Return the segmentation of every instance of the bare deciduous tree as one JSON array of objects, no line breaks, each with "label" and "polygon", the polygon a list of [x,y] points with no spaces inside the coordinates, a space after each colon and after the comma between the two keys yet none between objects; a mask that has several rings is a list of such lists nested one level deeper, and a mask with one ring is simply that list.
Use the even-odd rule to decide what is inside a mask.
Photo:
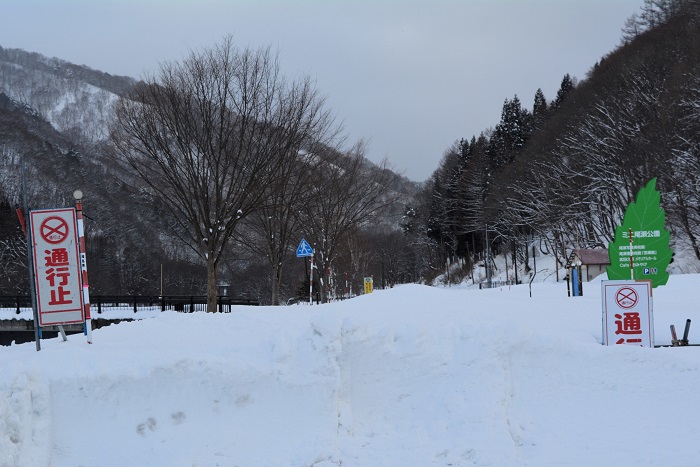
[{"label": "bare deciduous tree", "polygon": [[207,263],[208,312],[216,311],[218,266],[227,245],[244,219],[263,205],[282,175],[279,170],[286,157],[297,152],[301,142],[320,117],[319,99],[308,80],[289,81],[281,73],[277,58],[269,49],[238,49],[229,36],[218,46],[190,54],[184,61],[163,64],[157,77],[150,77],[129,96],[118,101],[115,119],[111,127],[111,140],[118,153],[138,174],[171,214],[175,233]]},{"label": "bare deciduous tree", "polygon": [[[302,218],[299,213],[303,208],[313,187],[314,179],[314,174],[311,163],[315,157],[313,152],[302,150],[295,156],[290,154],[280,168],[280,174],[284,175],[272,189],[271,196],[262,208],[256,211],[250,219],[248,237],[243,240],[252,251],[266,258],[271,268],[271,305],[280,305],[280,291],[284,266],[293,256],[293,248],[299,243]],[[309,147],[316,147],[315,143]]]},{"label": "bare deciduous tree", "polygon": [[[398,176],[389,170],[385,161],[378,167],[371,167],[364,155],[364,143],[359,143],[345,155],[330,149],[319,155],[313,167],[316,183],[305,202],[302,230],[307,233],[307,239],[315,244],[317,266],[324,276],[336,255],[341,243],[355,228],[360,227],[371,221],[383,208],[398,200],[398,195],[391,194],[391,188]],[[321,287],[321,295],[323,302],[327,301],[326,287]]]}]

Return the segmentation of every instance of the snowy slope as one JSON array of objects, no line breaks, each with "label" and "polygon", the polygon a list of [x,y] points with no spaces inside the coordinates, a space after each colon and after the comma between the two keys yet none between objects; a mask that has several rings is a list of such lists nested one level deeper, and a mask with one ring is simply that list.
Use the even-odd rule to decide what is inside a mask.
[{"label": "snowy slope", "polygon": [[4,49],[0,46],[0,93],[6,94],[10,99],[29,106],[58,131],[70,133],[72,139],[76,139],[79,135],[84,142],[96,143],[107,138],[107,125],[110,118],[112,105],[118,98],[135,84],[135,80],[127,77],[114,76],[83,66],[78,66],[57,58],[51,58],[17,49]]},{"label": "snowy slope", "polygon": [[[82,336],[45,341],[41,353],[31,344],[0,348],[0,466],[295,466],[640,465],[691,465],[700,461],[699,428],[700,347],[648,349],[628,346],[602,347],[600,284],[587,284],[584,297],[567,298],[564,284],[534,284],[532,299],[526,286],[481,291],[407,285],[331,305],[272,308],[244,308],[225,315],[163,313],[154,318],[102,328],[94,333],[94,345],[88,346]],[[695,293],[699,275],[673,275],[667,286],[654,290],[656,344],[669,343],[668,324],[680,327],[697,312]],[[691,327],[690,342],[700,331]]]}]

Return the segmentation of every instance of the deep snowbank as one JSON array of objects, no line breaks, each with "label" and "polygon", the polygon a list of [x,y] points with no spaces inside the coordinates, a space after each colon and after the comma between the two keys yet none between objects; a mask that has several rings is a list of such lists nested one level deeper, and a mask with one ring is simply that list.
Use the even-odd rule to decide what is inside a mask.
[{"label": "deep snowbank", "polygon": [[[700,349],[653,349],[601,346],[600,284],[588,284],[584,297],[568,298],[562,284],[535,284],[530,299],[527,286],[482,291],[403,286],[333,305],[274,308],[243,308],[226,315],[164,313],[152,319],[97,329],[90,347],[81,336],[45,341],[41,353],[31,344],[0,348],[0,466],[121,466],[125,465],[242,466],[529,465],[661,465],[693,463],[700,455],[697,392],[700,381]],[[694,295],[700,275],[672,276],[668,286],[655,290],[656,343],[669,343],[668,324],[680,327],[697,310]],[[691,343],[700,331],[691,327]]]}]

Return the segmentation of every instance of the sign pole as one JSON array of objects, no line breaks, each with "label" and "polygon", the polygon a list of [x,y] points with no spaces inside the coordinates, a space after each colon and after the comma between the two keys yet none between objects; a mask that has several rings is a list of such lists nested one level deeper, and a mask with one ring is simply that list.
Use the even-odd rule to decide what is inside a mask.
[{"label": "sign pole", "polygon": [[309,304],[313,306],[313,280],[314,260],[314,256],[313,254],[310,258],[310,274],[309,295]]},{"label": "sign pole", "polygon": [[82,208],[82,200],[83,194],[81,190],[76,190],[73,194],[76,201],[76,210],[77,228],[79,240],[79,249],[82,287],[83,303],[85,318],[85,322],[84,326],[88,344],[92,344],[92,329],[89,296],[89,289],[86,259],[86,250],[84,232],[84,226]]},{"label": "sign pole", "polygon": [[327,269],[328,269],[327,285],[327,289],[328,299],[327,297],[328,302],[331,302],[332,289],[331,278],[331,269],[330,264]]},{"label": "sign pole", "polygon": [[630,266],[631,280],[635,280],[634,273],[633,249],[633,231],[630,227],[629,232],[630,256]]},{"label": "sign pole", "polygon": [[[41,350],[40,334],[41,334],[38,315],[38,311],[34,272],[34,263],[32,241],[31,222],[26,222],[26,234],[28,263],[30,287],[30,296],[32,305],[34,324],[34,331],[37,352]],[[20,163],[21,169],[21,180],[22,186],[23,208],[24,212],[28,214],[28,205],[24,164],[24,160],[22,158]]]},{"label": "sign pole", "polygon": [[313,276],[314,262],[315,250],[311,246],[303,237],[296,252],[296,257],[310,258],[309,285],[309,305],[313,305]]}]

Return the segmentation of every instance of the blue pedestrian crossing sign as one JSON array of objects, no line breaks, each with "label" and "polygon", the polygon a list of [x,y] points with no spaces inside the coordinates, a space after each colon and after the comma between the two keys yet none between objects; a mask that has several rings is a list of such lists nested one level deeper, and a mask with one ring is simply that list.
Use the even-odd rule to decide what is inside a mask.
[{"label": "blue pedestrian crossing sign", "polygon": [[296,251],[296,256],[299,257],[309,257],[313,256],[314,251],[313,250],[309,243],[304,239],[302,239]]}]

